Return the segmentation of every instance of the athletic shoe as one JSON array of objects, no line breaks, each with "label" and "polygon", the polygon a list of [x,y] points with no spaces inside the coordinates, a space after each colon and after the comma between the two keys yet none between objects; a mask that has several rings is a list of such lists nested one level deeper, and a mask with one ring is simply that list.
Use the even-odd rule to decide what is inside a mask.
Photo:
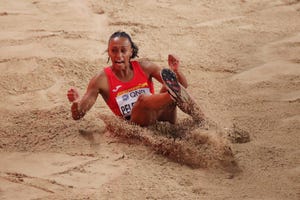
[{"label": "athletic shoe", "polygon": [[180,97],[181,89],[180,83],[178,83],[177,78],[175,73],[169,69],[162,69],[161,74],[162,79],[164,82],[171,97],[175,102],[180,101]]},{"label": "athletic shoe", "polygon": [[161,76],[169,93],[171,97],[176,103],[179,108],[184,112],[188,114],[190,114],[189,111],[188,107],[187,107],[190,101],[190,97],[184,88],[178,81],[176,75],[172,70],[168,69],[164,68],[166,69],[162,69],[161,74]]},{"label": "athletic shoe", "polygon": [[184,87],[178,82],[176,75],[172,70],[165,68],[161,70],[161,75],[162,79],[164,82],[169,94],[170,94],[171,98],[175,101],[177,106],[185,113],[193,117],[194,120],[201,121],[204,119],[204,116],[200,109],[193,99],[191,97]]}]

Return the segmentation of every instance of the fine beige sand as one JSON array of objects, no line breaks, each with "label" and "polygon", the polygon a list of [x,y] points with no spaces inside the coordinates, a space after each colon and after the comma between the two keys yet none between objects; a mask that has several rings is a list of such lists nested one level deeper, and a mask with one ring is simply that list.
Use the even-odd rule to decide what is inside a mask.
[{"label": "fine beige sand", "polygon": [[[0,200],[69,199],[138,199],[199,199],[204,200],[227,199],[300,200],[300,0],[294,0],[155,0],[151,1],[65,0],[1,0],[0,5],[0,114]],[[116,119],[100,97],[90,112],[80,121],[71,120],[70,105],[65,94],[70,87],[76,87],[83,94],[91,77],[108,65],[106,49],[109,36],[118,29],[128,32],[140,50],[139,56],[166,67],[168,54],[173,53],[181,58],[181,68],[189,82],[188,90],[209,120],[207,124],[198,124],[179,110],[177,126],[162,124],[147,128],[137,127]],[[160,86],[156,81],[157,92]]]}]

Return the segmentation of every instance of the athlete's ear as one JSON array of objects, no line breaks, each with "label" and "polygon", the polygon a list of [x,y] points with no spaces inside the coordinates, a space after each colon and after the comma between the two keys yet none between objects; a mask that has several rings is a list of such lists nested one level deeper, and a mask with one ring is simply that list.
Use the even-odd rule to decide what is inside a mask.
[{"label": "athlete's ear", "polygon": [[131,46],[130,57],[131,58],[132,58],[133,52],[133,48]]},{"label": "athlete's ear", "polygon": [[108,48],[107,47],[106,52],[108,56],[107,63],[109,63],[110,59]]}]

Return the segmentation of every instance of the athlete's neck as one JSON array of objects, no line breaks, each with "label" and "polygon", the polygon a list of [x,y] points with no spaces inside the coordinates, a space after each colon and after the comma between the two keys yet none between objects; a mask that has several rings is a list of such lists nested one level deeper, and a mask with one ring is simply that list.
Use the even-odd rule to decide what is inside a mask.
[{"label": "athlete's neck", "polygon": [[117,68],[112,67],[112,70],[115,75],[116,75],[119,80],[127,82],[125,81],[127,81],[131,80],[133,76],[133,69],[130,63],[129,64],[129,65],[124,67],[123,69]]}]

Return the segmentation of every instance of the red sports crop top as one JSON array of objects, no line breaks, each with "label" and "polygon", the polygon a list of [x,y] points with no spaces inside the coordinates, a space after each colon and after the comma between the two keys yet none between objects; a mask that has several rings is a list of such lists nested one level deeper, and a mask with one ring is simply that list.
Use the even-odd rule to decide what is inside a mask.
[{"label": "red sports crop top", "polygon": [[140,65],[137,61],[130,61],[131,65],[133,69],[134,75],[130,81],[126,82],[120,81],[112,71],[111,67],[105,67],[104,71],[107,77],[110,89],[109,98],[106,103],[115,115],[120,116],[126,118],[130,117],[132,108],[134,104],[137,100],[139,95],[144,94],[154,94],[154,89],[152,80],[147,78],[146,74],[145,74]]}]

